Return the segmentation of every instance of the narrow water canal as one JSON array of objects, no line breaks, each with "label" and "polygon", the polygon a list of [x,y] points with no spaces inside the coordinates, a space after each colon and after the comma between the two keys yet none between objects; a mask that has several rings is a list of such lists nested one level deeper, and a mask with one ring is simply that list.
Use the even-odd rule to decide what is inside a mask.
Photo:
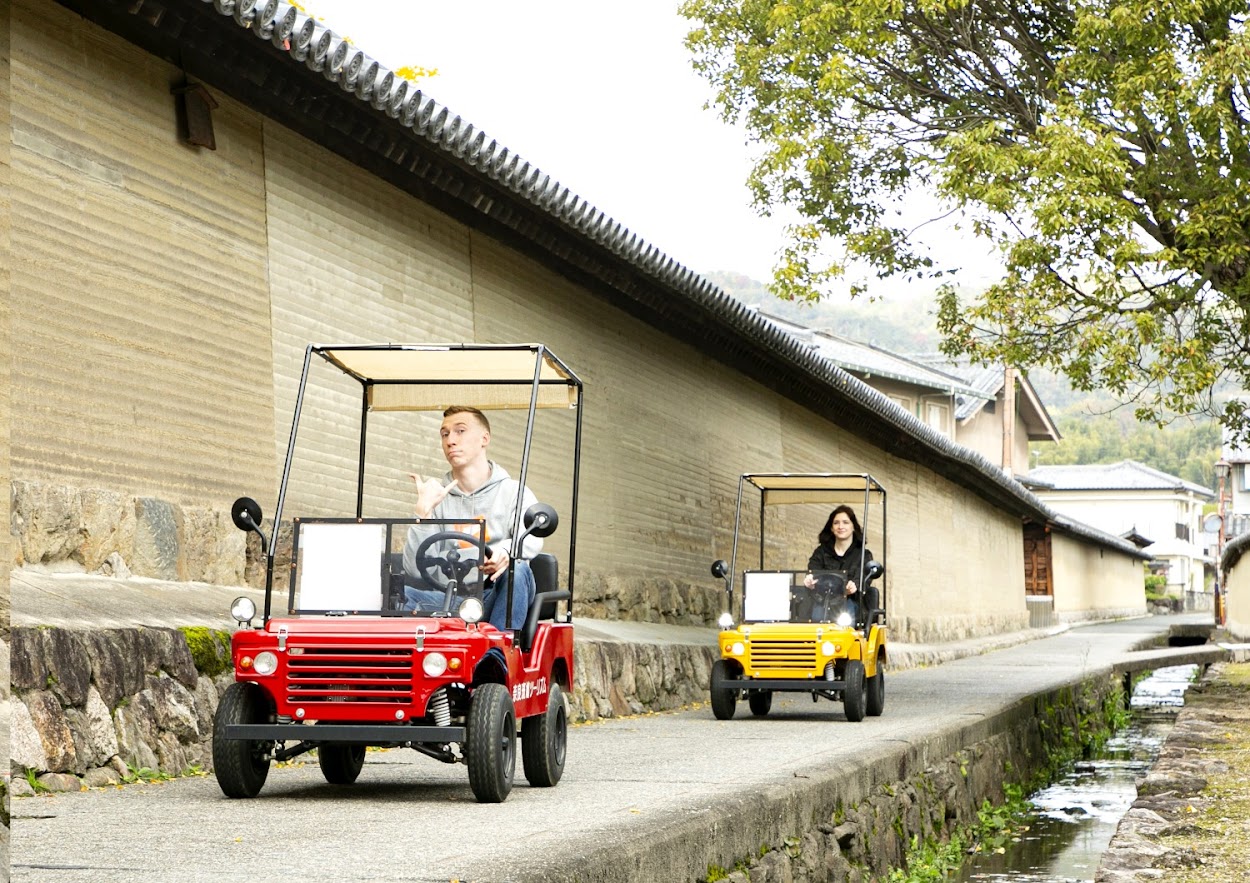
[{"label": "narrow water canal", "polygon": [[1158,670],[1138,684],[1132,696],[1133,722],[1108,743],[1100,757],[1077,764],[1062,780],[1030,797],[1034,813],[1026,834],[1002,854],[977,855],[968,861],[952,879],[961,883],[993,881],[997,883],[1083,883],[1094,880],[1097,867],[1119,823],[1136,798],[1135,781],[1152,766],[1184,700],[1184,692],[1196,674],[1196,666],[1179,666]]}]

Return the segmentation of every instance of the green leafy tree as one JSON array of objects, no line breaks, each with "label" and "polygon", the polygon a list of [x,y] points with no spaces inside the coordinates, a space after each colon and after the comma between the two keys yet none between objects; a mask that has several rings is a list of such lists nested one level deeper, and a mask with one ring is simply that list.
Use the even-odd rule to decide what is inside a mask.
[{"label": "green leafy tree", "polygon": [[797,214],[772,289],[790,299],[816,298],[852,265],[878,276],[943,276],[958,270],[959,249],[926,247],[897,214],[900,198],[919,189],[934,193],[977,235],[993,243],[1006,267],[1000,281],[971,299],[946,285],[938,318],[947,353],[1062,371],[1079,390],[1103,388],[1134,404],[1136,419],[1163,422],[1170,413],[1210,413],[1241,433],[1250,430],[1244,403],[1217,401],[1211,390],[1222,382],[1250,390],[1250,40],[1246,33],[1247,0],[686,0],[681,11],[694,25],[686,40],[696,67],[713,85],[724,117],[741,121],[762,150],[749,182],[761,211],[785,208]]}]

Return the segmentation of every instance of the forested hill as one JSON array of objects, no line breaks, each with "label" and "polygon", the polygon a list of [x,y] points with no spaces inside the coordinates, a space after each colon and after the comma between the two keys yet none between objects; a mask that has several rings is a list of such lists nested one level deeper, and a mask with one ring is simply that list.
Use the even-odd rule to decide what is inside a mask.
[{"label": "forested hill", "polygon": [[[1129,458],[1203,486],[1214,488],[1214,464],[1220,457],[1220,432],[1214,421],[1179,419],[1164,428],[1136,423],[1131,406],[1120,406],[1110,395],[1074,391],[1063,377],[1039,370],[1028,373],[1030,380],[1064,437],[1059,444],[1035,444],[1031,460],[1035,465],[1113,463]],[[868,298],[825,300],[815,304],[781,301],[769,293],[766,284],[730,271],[705,274],[707,278],[743,303],[756,306],[772,315],[880,347],[904,355],[937,352],[940,338],[937,332],[932,298],[926,295],[885,297],[871,302]]]}]

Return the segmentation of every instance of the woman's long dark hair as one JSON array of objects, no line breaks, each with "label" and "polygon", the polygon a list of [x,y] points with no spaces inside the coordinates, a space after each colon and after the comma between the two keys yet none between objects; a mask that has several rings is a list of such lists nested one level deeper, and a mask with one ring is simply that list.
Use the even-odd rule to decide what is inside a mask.
[{"label": "woman's long dark hair", "polygon": [[839,513],[845,513],[849,518],[853,527],[853,542],[858,542],[862,545],[864,541],[863,532],[853,509],[847,505],[840,505],[832,510],[818,538],[820,544],[832,547],[835,541],[832,529],[832,521]]}]

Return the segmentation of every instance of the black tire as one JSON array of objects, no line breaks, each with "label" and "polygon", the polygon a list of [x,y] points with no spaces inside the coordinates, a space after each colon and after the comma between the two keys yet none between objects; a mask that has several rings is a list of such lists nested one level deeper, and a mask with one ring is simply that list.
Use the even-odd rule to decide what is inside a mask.
[{"label": "black tire", "polygon": [[852,722],[862,721],[865,715],[865,672],[863,664],[858,660],[847,660],[844,673],[845,685],[843,696],[844,710],[847,719]]},{"label": "black tire", "polygon": [[724,681],[730,679],[730,673],[728,664],[724,659],[715,661],[711,671],[710,697],[712,709],[717,720],[730,720],[734,715],[738,691],[721,685]]},{"label": "black tire", "polygon": [[504,801],[512,789],[515,770],[516,750],[516,718],[510,694],[504,686],[496,683],[485,683],[476,688],[471,701],[468,724],[466,756],[471,788],[478,801],[484,803],[499,803]]},{"label": "black tire", "polygon": [[884,660],[879,657],[877,661],[877,674],[873,677],[867,679],[866,694],[866,712],[868,716],[881,716],[885,705],[885,673]]},{"label": "black tire", "polygon": [[270,704],[267,696],[258,685],[245,682],[235,682],[229,686],[222,697],[214,717],[212,755],[215,776],[223,793],[229,798],[252,798],[260,792],[266,780],[270,765],[269,754],[271,743],[252,740],[227,740],[224,735],[226,725],[237,724],[266,723],[270,715]]},{"label": "black tire", "polygon": [[364,745],[336,743],[326,743],[318,746],[319,765],[324,778],[328,783],[336,785],[351,785],[357,780],[363,766],[366,750]]},{"label": "black tire", "polygon": [[568,728],[567,709],[562,690],[558,684],[552,683],[548,697],[548,707],[545,713],[522,720],[522,755],[524,775],[532,787],[550,787],[556,785],[562,776],[566,757]]},{"label": "black tire", "polygon": [[758,717],[762,717],[767,715],[771,708],[773,697],[772,691],[766,690],[754,690],[749,692],[748,697],[748,703],[752,714]]}]

